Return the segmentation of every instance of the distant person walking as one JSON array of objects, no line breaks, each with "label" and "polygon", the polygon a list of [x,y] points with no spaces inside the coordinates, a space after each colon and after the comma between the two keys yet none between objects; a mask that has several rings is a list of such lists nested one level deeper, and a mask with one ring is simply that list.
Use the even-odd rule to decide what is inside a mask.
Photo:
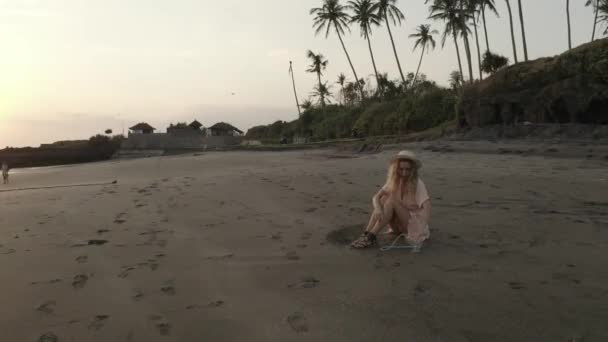
[{"label": "distant person walking", "polygon": [[8,184],[9,182],[9,169],[8,165],[4,160],[2,163],[2,170],[3,184]]}]

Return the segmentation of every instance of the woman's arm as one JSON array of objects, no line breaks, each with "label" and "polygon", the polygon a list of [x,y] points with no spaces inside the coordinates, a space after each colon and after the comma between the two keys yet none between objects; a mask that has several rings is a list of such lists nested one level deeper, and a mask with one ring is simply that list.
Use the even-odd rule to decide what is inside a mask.
[{"label": "woman's arm", "polygon": [[382,197],[388,194],[384,189],[382,189],[379,191],[373,196],[372,201],[373,206],[375,210],[383,211],[382,210],[382,205],[380,201]]}]

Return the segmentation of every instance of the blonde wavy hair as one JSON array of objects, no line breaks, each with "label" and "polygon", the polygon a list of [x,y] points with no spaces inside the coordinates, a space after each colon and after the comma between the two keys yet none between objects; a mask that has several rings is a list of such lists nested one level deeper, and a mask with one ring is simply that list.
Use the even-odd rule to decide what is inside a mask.
[{"label": "blonde wavy hair", "polygon": [[392,160],[389,166],[387,174],[387,179],[384,187],[391,193],[395,193],[400,190],[399,186],[403,178],[398,171],[400,162],[405,161],[409,162],[412,168],[409,178],[407,180],[407,185],[406,189],[407,193],[414,194],[416,193],[419,176],[418,177],[419,169],[419,164],[413,160],[405,158],[397,158]]}]

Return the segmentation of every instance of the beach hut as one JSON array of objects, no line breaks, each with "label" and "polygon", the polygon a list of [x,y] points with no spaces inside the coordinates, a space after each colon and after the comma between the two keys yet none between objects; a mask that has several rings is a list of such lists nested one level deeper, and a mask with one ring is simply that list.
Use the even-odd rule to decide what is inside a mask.
[{"label": "beach hut", "polygon": [[196,130],[200,130],[203,125],[199,122],[196,120],[195,120],[188,125],[188,126],[193,129]]},{"label": "beach hut", "polygon": [[144,122],[142,122],[128,129],[130,130],[132,134],[152,134],[156,129],[150,125]]},{"label": "beach hut", "polygon": [[230,124],[222,122],[219,122],[209,128],[209,132],[210,130],[212,136],[242,136],[244,132]]}]

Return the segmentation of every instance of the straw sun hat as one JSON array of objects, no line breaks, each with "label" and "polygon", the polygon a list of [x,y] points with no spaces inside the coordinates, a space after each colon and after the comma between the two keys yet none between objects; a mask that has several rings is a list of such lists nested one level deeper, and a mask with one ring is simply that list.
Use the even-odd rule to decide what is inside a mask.
[{"label": "straw sun hat", "polygon": [[407,150],[403,150],[398,153],[392,157],[391,162],[398,160],[407,160],[413,162],[418,169],[422,167],[422,163],[413,152]]}]

